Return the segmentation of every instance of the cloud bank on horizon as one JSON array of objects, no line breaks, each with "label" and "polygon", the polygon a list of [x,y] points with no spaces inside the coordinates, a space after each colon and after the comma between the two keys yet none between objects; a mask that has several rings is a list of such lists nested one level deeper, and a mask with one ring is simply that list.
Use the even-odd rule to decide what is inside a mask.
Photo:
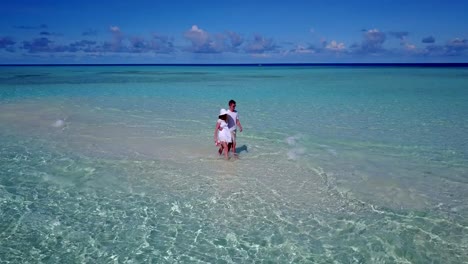
[{"label": "cloud bank on horizon", "polygon": [[[77,12],[77,8],[86,8],[91,2],[72,5],[32,4],[25,0],[7,6],[0,14],[0,57],[4,63],[247,63],[382,62],[468,62],[468,20],[459,9],[468,5],[468,1],[457,6],[436,1],[431,10],[431,5],[405,7],[408,3],[396,1],[382,2],[382,6],[392,4],[382,9],[364,0],[358,8],[363,15],[356,16],[356,6],[348,6],[343,2],[342,11],[326,15],[319,11],[335,10],[336,6],[320,2],[290,6],[294,3],[265,6],[242,3],[237,8],[235,3],[227,1],[225,6],[208,0],[202,5],[159,6],[145,1],[135,14],[130,7],[122,3],[115,9],[107,9],[101,6],[85,12]],[[67,17],[78,21],[88,16],[95,17],[102,9],[121,13],[86,20],[86,23],[67,21]],[[425,13],[411,13],[407,10],[426,11]],[[245,16],[250,12],[256,16]],[[65,13],[59,17],[55,13]],[[28,12],[11,12],[19,10]],[[137,19],[140,14],[143,19]]]}]

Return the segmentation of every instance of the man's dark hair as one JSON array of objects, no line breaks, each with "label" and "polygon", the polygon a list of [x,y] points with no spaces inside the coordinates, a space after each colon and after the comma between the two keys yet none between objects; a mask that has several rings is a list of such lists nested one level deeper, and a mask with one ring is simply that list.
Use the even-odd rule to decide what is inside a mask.
[{"label": "man's dark hair", "polygon": [[236,103],[235,101],[231,99],[228,104],[229,106],[233,104],[237,104]]}]

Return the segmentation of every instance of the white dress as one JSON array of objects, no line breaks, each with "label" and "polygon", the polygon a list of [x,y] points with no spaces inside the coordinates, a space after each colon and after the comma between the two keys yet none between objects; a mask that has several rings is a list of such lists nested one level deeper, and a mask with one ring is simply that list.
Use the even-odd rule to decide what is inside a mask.
[{"label": "white dress", "polygon": [[224,120],[220,119],[218,119],[219,127],[223,129],[222,130],[218,130],[218,142],[224,142],[229,143],[232,141],[231,137],[231,133],[228,127],[228,125]]}]

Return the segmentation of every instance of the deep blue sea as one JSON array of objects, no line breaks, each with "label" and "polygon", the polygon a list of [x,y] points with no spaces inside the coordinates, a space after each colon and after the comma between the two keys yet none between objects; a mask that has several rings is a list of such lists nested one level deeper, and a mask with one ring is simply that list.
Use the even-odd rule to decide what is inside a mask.
[{"label": "deep blue sea", "polygon": [[[342,66],[180,66],[0,66],[0,263],[468,263],[468,67]],[[238,132],[237,149],[239,155],[226,160],[218,154],[213,141],[213,134],[220,108],[227,108],[229,99],[235,99],[244,132]]]}]

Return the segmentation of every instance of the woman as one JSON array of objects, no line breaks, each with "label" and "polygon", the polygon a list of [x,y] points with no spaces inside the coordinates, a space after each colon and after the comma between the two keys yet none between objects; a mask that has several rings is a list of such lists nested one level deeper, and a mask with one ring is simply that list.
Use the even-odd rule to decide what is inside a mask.
[{"label": "woman", "polygon": [[219,154],[221,155],[224,150],[225,159],[229,159],[228,150],[228,144],[232,141],[231,137],[231,133],[228,127],[227,120],[227,112],[225,109],[221,109],[219,114],[214,133],[214,137],[215,145],[220,147],[218,151]]}]

